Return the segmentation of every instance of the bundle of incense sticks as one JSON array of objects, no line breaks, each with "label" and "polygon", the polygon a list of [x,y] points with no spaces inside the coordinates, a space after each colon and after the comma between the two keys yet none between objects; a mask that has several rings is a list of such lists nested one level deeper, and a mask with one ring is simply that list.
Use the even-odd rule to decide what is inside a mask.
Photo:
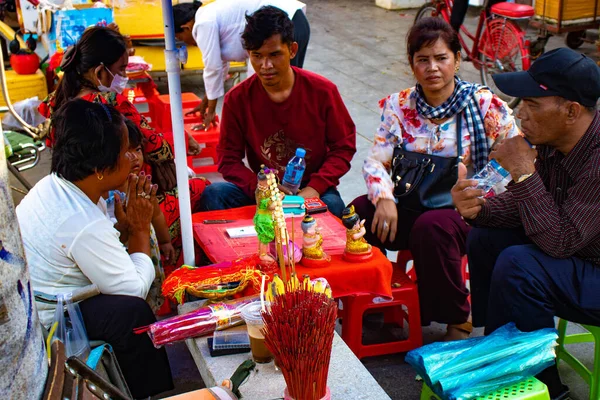
[{"label": "bundle of incense sticks", "polygon": [[337,316],[337,303],[324,292],[315,291],[316,287],[310,284],[306,285],[306,280],[301,284],[288,284],[286,290],[275,295],[267,311],[263,312],[265,344],[274,356],[278,366],[283,373],[289,395],[296,400],[317,400],[322,398],[326,395],[328,374],[334,334],[335,321]]},{"label": "bundle of incense sticks", "polygon": [[278,187],[278,183],[277,178],[273,170],[265,169],[267,180],[271,193],[271,200],[275,206],[273,213],[273,217],[275,232],[275,239],[277,258],[279,260],[281,276],[284,282],[288,282],[288,276],[287,271],[285,254],[287,253],[290,266],[293,273],[295,273],[295,261],[293,256],[294,252],[293,245],[293,227],[292,230],[292,243],[290,246],[290,242],[285,221],[285,216],[283,210],[281,193]]}]

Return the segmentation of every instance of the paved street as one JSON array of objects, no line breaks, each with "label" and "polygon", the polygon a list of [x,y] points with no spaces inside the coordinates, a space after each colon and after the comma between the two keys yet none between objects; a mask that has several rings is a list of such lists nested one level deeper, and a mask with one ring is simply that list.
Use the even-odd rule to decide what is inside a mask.
[{"label": "paved street", "polygon": [[[357,127],[357,152],[352,163],[352,170],[343,178],[339,188],[345,201],[349,202],[366,191],[361,174],[361,168],[379,121],[378,101],[389,94],[414,85],[414,81],[407,61],[405,45],[406,33],[412,24],[416,10],[388,11],[376,7],[373,0],[302,0],[308,4],[307,12],[311,27],[311,38],[306,59],[305,68],[325,76],[336,84]],[[393,400],[419,399],[420,384],[414,381],[415,375],[411,368],[403,362],[404,354],[366,359],[362,361]],[[183,345],[177,345],[168,348],[177,385],[176,393],[200,387],[201,383],[192,360]],[[568,369],[561,370],[567,383],[573,391],[573,398],[581,400],[587,398],[587,386]],[[49,152],[45,152],[44,160],[40,166],[24,174],[35,182],[49,171]],[[464,80],[480,82],[479,73],[469,62],[462,62],[460,75]],[[184,91],[193,91],[202,96],[201,78],[197,77],[186,77],[182,79]],[[443,333],[442,327],[435,325],[424,329],[425,342],[430,342],[439,339]],[[382,336],[398,333],[374,326],[365,334],[368,340],[380,340]],[[594,348],[584,344],[578,354],[591,363]],[[553,37],[546,49],[561,47],[564,42],[563,37]],[[595,45],[587,43],[582,46],[581,51],[596,58]],[[476,22],[477,15],[473,12],[468,18],[468,25],[473,26]],[[166,83],[159,83],[160,90],[166,93]],[[209,179],[216,181],[221,178],[212,174]],[[530,31],[531,38],[535,37],[536,32]]]}]

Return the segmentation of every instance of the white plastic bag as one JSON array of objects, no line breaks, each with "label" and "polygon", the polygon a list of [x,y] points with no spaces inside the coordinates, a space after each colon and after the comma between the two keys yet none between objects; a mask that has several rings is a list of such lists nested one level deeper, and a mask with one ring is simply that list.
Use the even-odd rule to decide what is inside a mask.
[{"label": "white plastic bag", "polygon": [[[37,96],[15,103],[13,106],[18,115],[26,121],[30,125],[36,127],[44,122],[47,119],[41,115],[38,110],[39,105],[42,103]],[[22,131],[23,127],[9,111],[2,119],[2,125],[3,129],[8,130]]]},{"label": "white plastic bag", "polygon": [[57,304],[53,322],[57,326],[54,337],[64,343],[67,357],[76,356],[85,362],[90,352],[90,346],[79,306],[72,302],[72,298],[71,293],[57,295]]}]

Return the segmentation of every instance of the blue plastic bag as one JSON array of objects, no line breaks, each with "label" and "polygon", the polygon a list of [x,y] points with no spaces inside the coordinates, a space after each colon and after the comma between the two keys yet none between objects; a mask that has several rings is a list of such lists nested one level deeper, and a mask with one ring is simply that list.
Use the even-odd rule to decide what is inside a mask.
[{"label": "blue plastic bag", "polygon": [[436,343],[409,352],[405,359],[419,374],[433,391],[443,399],[461,400],[474,398],[520,381],[526,378],[537,374],[554,363],[557,331],[551,328],[526,333],[518,330],[514,324],[507,324],[488,336],[473,338],[461,341]]}]

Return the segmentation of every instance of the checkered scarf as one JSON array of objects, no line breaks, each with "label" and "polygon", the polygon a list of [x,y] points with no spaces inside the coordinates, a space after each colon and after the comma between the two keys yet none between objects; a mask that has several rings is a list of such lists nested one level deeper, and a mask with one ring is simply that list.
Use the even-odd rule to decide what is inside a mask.
[{"label": "checkered scarf", "polygon": [[417,83],[416,88],[416,105],[418,114],[426,118],[433,119],[440,119],[449,118],[460,113],[469,131],[475,150],[472,154],[472,159],[476,172],[480,170],[487,164],[489,151],[488,146],[483,119],[474,94],[484,86],[460,80],[458,77],[455,77],[455,89],[451,96],[442,104],[437,107],[432,107],[426,102],[421,85]]}]

